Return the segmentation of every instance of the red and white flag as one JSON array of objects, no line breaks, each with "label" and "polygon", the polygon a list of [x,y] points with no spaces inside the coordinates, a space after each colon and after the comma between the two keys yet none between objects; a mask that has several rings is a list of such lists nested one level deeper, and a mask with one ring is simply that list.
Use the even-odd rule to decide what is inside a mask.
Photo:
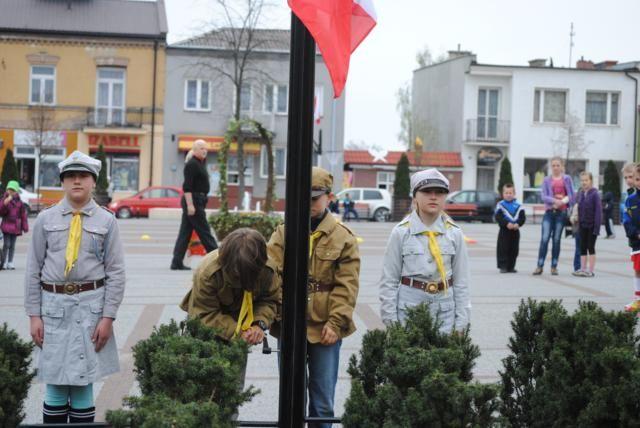
[{"label": "red and white flag", "polygon": [[288,0],[289,5],[293,12],[303,23],[315,40],[323,57],[331,77],[334,89],[334,95],[337,99],[341,94],[345,86],[349,67],[350,55],[366,37],[376,24],[377,19],[372,0]]}]

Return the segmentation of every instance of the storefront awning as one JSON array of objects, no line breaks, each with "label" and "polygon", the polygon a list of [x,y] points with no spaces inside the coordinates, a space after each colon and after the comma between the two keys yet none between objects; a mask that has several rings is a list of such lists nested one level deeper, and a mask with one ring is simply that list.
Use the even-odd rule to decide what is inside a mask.
[{"label": "storefront awning", "polygon": [[[207,143],[207,149],[212,152],[219,152],[225,139],[221,136],[208,136],[186,135],[178,135],[178,149],[181,151],[190,151],[195,140],[202,139]],[[260,143],[251,142],[247,142],[243,145],[245,153],[254,154],[260,154]],[[233,142],[230,147],[230,152],[234,154],[237,150],[237,143]]]}]

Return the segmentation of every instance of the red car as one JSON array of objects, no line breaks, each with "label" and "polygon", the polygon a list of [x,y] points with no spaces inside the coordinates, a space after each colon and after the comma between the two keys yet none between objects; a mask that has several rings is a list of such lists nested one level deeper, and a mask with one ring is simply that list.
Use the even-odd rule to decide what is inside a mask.
[{"label": "red car", "polygon": [[183,195],[183,191],[180,187],[158,186],[149,187],[130,197],[112,202],[107,207],[115,213],[118,218],[126,219],[134,216],[141,217],[148,217],[150,208],[180,208],[180,202]]}]

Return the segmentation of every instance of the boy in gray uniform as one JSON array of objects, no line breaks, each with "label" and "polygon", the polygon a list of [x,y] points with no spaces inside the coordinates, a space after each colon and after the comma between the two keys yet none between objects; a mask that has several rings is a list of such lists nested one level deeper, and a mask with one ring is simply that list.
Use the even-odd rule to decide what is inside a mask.
[{"label": "boy in gray uniform", "polygon": [[30,331],[35,344],[40,348],[38,362],[38,380],[47,384],[43,409],[43,423],[93,422],[95,414],[92,383],[120,369],[112,325],[123,297],[125,282],[125,267],[118,226],[114,214],[93,202],[92,195],[102,163],[76,150],[58,165],[65,197],[57,204],[41,212],[36,219],[28,253],[25,283],[25,308],[30,320]]},{"label": "boy in gray uniform", "polygon": [[406,309],[427,302],[433,315],[441,321],[441,332],[451,333],[463,331],[469,323],[470,302],[468,285],[469,281],[468,257],[464,236],[460,228],[443,212],[446,196],[449,191],[449,183],[446,177],[434,168],[415,173],[411,179],[411,185],[415,208],[408,217],[393,228],[385,253],[382,277],[380,283],[381,319],[386,326],[394,322],[404,322],[406,318]]}]

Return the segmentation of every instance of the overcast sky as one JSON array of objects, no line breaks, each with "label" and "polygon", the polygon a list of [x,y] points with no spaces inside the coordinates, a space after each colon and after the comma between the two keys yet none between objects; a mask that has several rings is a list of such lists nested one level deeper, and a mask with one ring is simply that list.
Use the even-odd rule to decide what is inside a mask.
[{"label": "overcast sky", "polygon": [[[606,60],[631,61],[640,59],[639,31],[640,25],[640,0],[540,0],[532,1],[496,0],[464,0],[448,1],[410,0],[374,0],[378,18],[378,24],[352,57],[346,92],[345,144],[351,139],[398,150],[399,119],[396,109],[395,91],[405,82],[409,81],[416,66],[415,53],[426,44],[435,55],[460,47],[476,53],[479,62],[487,63],[525,65],[530,58],[553,58],[555,66],[567,66],[569,58],[569,28],[573,21],[575,34],[574,40],[573,63],[582,56],[595,62]],[[166,0],[169,27],[169,42],[174,42],[201,32],[214,15],[208,0]],[[276,28],[288,28],[290,19],[285,0],[280,0],[277,9],[271,12],[268,26]]]}]

